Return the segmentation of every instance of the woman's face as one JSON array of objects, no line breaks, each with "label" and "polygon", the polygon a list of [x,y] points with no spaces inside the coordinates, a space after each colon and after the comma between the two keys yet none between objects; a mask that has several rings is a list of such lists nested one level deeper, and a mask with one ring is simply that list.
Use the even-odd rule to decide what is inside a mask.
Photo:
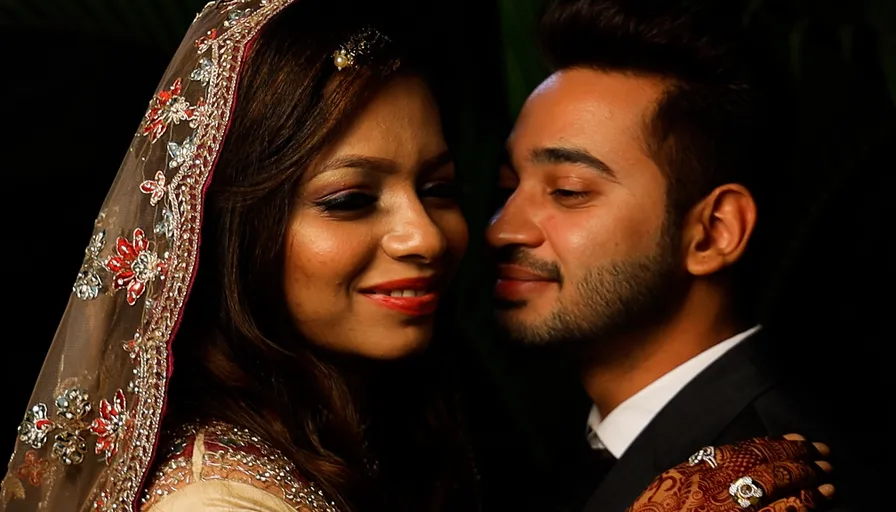
[{"label": "woman's face", "polygon": [[398,77],[388,84],[356,118],[344,137],[312,165],[302,184],[288,224],[285,259],[285,296],[295,325],[310,342],[341,352],[381,359],[398,358],[423,348],[432,336],[434,313],[449,278],[466,248],[468,239],[467,227],[456,200],[454,164],[443,137],[438,109],[425,83],[415,77]]}]

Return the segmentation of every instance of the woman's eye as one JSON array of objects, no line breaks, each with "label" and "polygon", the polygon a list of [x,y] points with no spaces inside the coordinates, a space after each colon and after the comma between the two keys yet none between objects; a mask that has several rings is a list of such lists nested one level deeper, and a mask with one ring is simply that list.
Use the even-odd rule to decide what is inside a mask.
[{"label": "woman's eye", "polygon": [[434,182],[426,184],[421,188],[420,195],[423,197],[430,197],[440,199],[455,199],[458,195],[458,188],[456,183],[452,181],[453,182]]},{"label": "woman's eye", "polygon": [[359,192],[347,192],[330,197],[318,201],[316,205],[326,212],[348,212],[357,211],[369,208],[377,202],[377,197],[370,194]]}]

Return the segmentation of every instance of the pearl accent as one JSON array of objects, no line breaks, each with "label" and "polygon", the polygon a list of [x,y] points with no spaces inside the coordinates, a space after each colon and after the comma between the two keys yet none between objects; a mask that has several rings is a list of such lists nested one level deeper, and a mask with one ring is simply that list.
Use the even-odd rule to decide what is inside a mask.
[{"label": "pearl accent", "polygon": [[340,70],[351,64],[351,59],[344,50],[340,50],[334,53],[334,63],[338,70]]}]

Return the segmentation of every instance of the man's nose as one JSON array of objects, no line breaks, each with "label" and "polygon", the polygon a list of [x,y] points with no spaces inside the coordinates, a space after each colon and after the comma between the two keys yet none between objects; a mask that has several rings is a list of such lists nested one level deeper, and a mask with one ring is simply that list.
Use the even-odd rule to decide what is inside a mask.
[{"label": "man's nose", "polygon": [[486,238],[490,246],[497,248],[513,245],[536,247],[542,244],[544,240],[543,234],[534,218],[538,208],[538,204],[518,189],[507,201],[503,207],[494,215],[486,231]]}]

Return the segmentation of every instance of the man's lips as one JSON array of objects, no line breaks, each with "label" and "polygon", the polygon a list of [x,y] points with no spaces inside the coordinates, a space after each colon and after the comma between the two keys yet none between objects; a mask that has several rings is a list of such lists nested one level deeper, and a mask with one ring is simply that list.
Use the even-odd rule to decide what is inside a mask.
[{"label": "man's lips", "polygon": [[558,281],[548,277],[534,272],[522,267],[514,265],[499,265],[497,279],[494,290],[494,294],[496,297],[508,300],[521,300],[544,292],[547,288]]},{"label": "man's lips", "polygon": [[541,274],[536,273],[525,268],[515,265],[498,265],[498,280],[504,280],[523,281],[532,282],[536,281],[555,282],[556,280]]}]

